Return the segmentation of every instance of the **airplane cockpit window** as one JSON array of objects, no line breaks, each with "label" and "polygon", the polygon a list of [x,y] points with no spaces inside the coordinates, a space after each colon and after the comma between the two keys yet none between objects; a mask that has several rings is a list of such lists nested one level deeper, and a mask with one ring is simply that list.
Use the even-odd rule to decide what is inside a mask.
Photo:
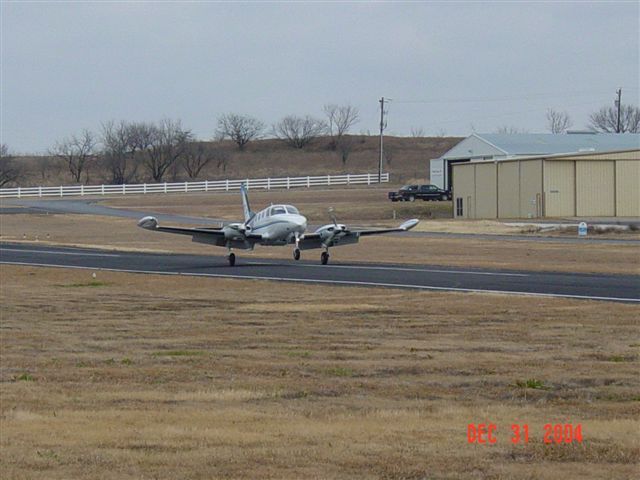
[{"label": "airplane cockpit window", "polygon": [[299,212],[297,208],[293,206],[287,204],[286,209],[289,214],[299,214]]},{"label": "airplane cockpit window", "polygon": [[273,206],[270,211],[270,215],[272,215],[285,214],[286,212],[285,208],[282,206]]}]

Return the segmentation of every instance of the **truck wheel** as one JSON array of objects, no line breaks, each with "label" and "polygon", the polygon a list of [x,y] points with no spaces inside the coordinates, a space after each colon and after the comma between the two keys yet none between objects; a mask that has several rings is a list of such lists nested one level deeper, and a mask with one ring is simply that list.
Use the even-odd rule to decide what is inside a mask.
[{"label": "truck wheel", "polygon": [[409,201],[412,202],[416,201],[415,200],[415,196],[413,195],[412,195],[409,197]]},{"label": "truck wheel", "polygon": [[441,201],[445,201],[448,200],[447,195],[441,195],[440,199]]}]

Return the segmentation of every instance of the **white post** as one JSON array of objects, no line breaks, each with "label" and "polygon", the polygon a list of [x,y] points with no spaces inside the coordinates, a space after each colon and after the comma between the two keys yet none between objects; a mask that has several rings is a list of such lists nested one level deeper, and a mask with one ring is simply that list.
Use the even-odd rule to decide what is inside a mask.
[{"label": "white post", "polygon": [[371,183],[371,175],[369,172],[367,175],[367,184],[370,185]]},{"label": "white post", "polygon": [[226,191],[230,190],[229,189],[229,181],[230,180],[226,179]]},{"label": "white post", "polygon": [[17,188],[18,198],[22,197],[21,196],[21,188],[19,187]]},{"label": "white post", "polygon": [[347,174],[347,185],[350,185],[350,174]]},{"label": "white post", "polygon": [[328,183],[326,184],[330,186],[331,184],[331,175],[327,175],[327,181]]},{"label": "white post", "polygon": [[126,184],[122,184],[122,194],[125,195],[126,193]]},{"label": "white post", "polygon": [[81,189],[80,193],[82,197],[84,194],[84,186],[85,185],[81,184],[81,188],[80,191]]},{"label": "white post", "polygon": [[101,187],[101,194],[104,195],[104,184],[102,184]]},{"label": "white post", "polygon": [[188,190],[189,182],[185,182],[185,192],[186,192],[190,191]]},{"label": "white post", "polygon": [[205,192],[208,192],[208,180],[205,180]]},{"label": "white post", "polygon": [[146,183],[143,183],[143,194],[146,194],[147,192]]},{"label": "white post", "polygon": [[287,177],[287,189],[291,188],[290,187],[290,177]]},{"label": "white post", "polygon": [[268,177],[267,180],[267,189],[270,190],[270,177]]},{"label": "white post", "polygon": [[164,182],[164,193],[167,193],[167,182]]},{"label": "white post", "polygon": [[60,197],[63,197],[63,188],[64,187],[60,186]]},{"label": "white post", "polygon": [[307,188],[310,188],[310,176],[307,176]]},{"label": "white post", "polygon": [[39,194],[39,197],[42,197],[42,188],[40,185],[38,190]]}]

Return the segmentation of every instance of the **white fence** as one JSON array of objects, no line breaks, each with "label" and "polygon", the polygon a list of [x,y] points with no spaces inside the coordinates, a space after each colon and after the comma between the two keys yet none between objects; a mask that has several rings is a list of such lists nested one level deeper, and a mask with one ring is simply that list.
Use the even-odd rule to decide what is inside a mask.
[{"label": "white fence", "polygon": [[[0,189],[0,198],[47,197],[64,197],[69,196],[135,194],[174,193],[205,192],[239,190],[242,184],[246,184],[249,189],[287,189],[299,187],[304,187],[365,184],[369,185],[378,182],[378,174],[352,174],[316,176],[229,180],[174,183],[103,185],[81,185],[50,187],[28,187],[6,188]],[[389,182],[389,173],[383,173],[380,180],[385,183]]]}]

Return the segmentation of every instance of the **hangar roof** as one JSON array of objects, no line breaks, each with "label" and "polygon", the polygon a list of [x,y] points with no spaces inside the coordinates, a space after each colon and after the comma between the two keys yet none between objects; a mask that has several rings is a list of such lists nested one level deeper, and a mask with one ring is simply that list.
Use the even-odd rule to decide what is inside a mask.
[{"label": "hangar roof", "polygon": [[640,134],[624,133],[626,134],[584,132],[574,132],[576,133],[555,134],[473,134],[442,155],[442,159],[461,159],[465,158],[484,159],[509,156],[521,156],[594,152],[605,152],[636,149],[640,148]]}]

